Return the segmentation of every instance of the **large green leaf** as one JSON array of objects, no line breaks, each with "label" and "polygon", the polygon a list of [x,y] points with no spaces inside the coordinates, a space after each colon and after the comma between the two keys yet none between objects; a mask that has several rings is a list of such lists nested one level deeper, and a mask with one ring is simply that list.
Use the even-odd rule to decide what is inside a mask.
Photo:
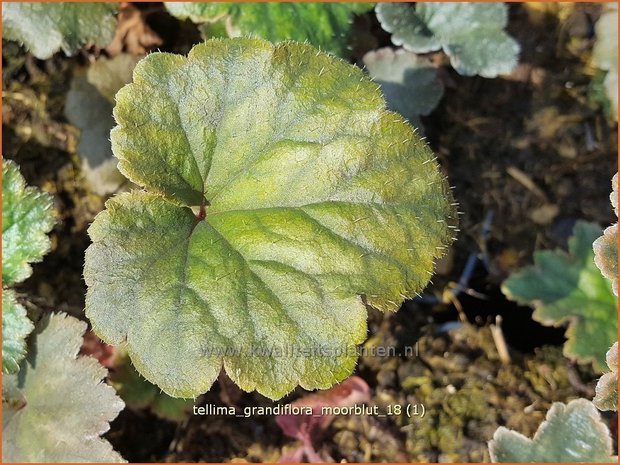
[{"label": "large green leaf", "polygon": [[66,98],[65,113],[69,122],[80,129],[80,138],[77,150],[83,161],[82,170],[92,189],[101,195],[117,191],[126,180],[117,169],[117,160],[113,158],[110,141],[110,130],[115,126],[112,114],[116,92],[127,83],[131,82],[133,69],[140,58],[129,54],[120,54],[111,59],[101,58],[88,67],[87,71],[81,70],[76,72],[71,82],[71,86]]},{"label": "large green leaf", "polygon": [[605,90],[612,107],[613,115],[617,121],[618,90],[618,3],[611,2],[604,5],[602,13],[600,18],[596,25],[596,41],[593,51],[593,62],[595,66],[607,72],[604,83]]},{"label": "large green leaf", "polygon": [[27,316],[26,311],[16,300],[12,291],[7,289],[3,289],[2,294],[2,373],[15,373],[19,371],[19,365],[26,353],[26,346],[25,339],[30,333],[34,327],[32,323]]},{"label": "large green leaf", "polygon": [[600,417],[599,413],[591,402],[585,399],[576,399],[567,404],[559,403],[554,403],[548,412],[545,421],[540,425],[532,440],[519,433],[503,427],[498,428],[489,444],[490,455],[493,462],[508,463],[576,463],[580,462],[591,463],[617,462],[617,458],[612,457],[612,442],[609,430]]},{"label": "large green leaf", "polygon": [[566,333],[567,340],[564,346],[564,352],[567,357],[584,362],[593,362],[595,369],[601,372],[605,369],[605,355],[608,349],[617,340],[617,300],[612,291],[611,283],[603,277],[595,264],[592,243],[600,234],[600,229],[597,225],[579,221],[576,225],[572,236],[569,241],[569,254],[560,250],[536,252],[534,257],[535,265],[523,269],[509,277],[502,285],[502,290],[509,298],[525,304],[533,304],[536,308],[532,318],[546,325],[560,326],[567,322],[570,324]]},{"label": "large green leaf", "polygon": [[[86,324],[63,314],[46,316],[37,327],[35,345],[22,365],[19,375],[5,376],[3,380],[3,403],[2,462],[119,462],[123,460],[100,435],[109,429],[109,422],[115,418],[124,405],[116,395],[113,388],[102,382],[107,372],[93,357],[77,357]],[[19,390],[24,401],[12,402]]]},{"label": "large green leaf", "polygon": [[357,360],[355,346],[366,338],[366,312],[362,299],[382,310],[397,310],[401,302],[422,290],[432,274],[433,264],[452,240],[455,214],[446,180],[439,171],[431,151],[400,116],[387,110],[378,88],[357,68],[304,44],[284,43],[275,46],[259,39],[210,40],[193,48],[188,57],[158,53],[147,56],[134,70],[134,82],[119,91],[114,115],[119,125],[111,133],[113,150],[126,177],[150,191],[123,194],[109,200],[88,231],[94,243],[87,249],[84,274],[87,285],[86,311],[98,335],[108,343],[125,345],[139,373],[174,397],[191,397],[208,390],[223,366],[239,387],[278,398],[299,384],[308,389],[329,387],[350,374]]},{"label": "large green leaf", "polygon": [[50,57],[57,51],[61,49],[68,55],[72,55],[84,45],[90,43],[102,47],[106,46],[112,40],[116,26],[115,14],[118,8],[118,4],[110,3],[77,3],[65,2],[51,3],[29,2],[3,2],[2,8],[3,38],[17,41],[24,44],[33,55],[41,59],[46,59]]},{"label": "large green leaf", "polygon": [[395,51],[390,48],[385,48],[375,51],[370,51],[362,59],[370,76],[379,84],[388,104],[389,108],[400,113],[416,127],[421,129],[420,115],[428,115],[438,104],[443,94],[444,88],[437,75],[437,69],[426,59],[401,49]]},{"label": "large green leaf", "polygon": [[249,3],[243,2],[166,2],[166,7],[173,15],[182,19],[189,18],[196,23],[212,22],[222,19],[228,19],[230,36],[248,35],[261,37],[276,42],[289,39],[308,42],[317,47],[340,56],[346,56],[353,13],[365,12],[373,7],[373,3],[304,2],[300,3],[286,2]]},{"label": "large green leaf", "polygon": [[43,255],[49,250],[50,241],[47,235],[55,223],[52,211],[52,198],[49,194],[44,193],[33,187],[27,187],[24,179],[15,163],[9,160],[3,160],[2,165],[2,283],[6,286],[23,281],[31,275],[32,271],[29,263],[40,261]]},{"label": "large green leaf", "polygon": [[429,2],[416,4],[414,9],[409,3],[379,3],[376,8],[377,16],[383,28],[392,34],[392,42],[416,53],[425,53],[441,49],[448,55],[455,70],[464,76],[477,74],[484,77],[495,77],[499,74],[509,74],[516,65],[520,48],[517,42],[504,31],[507,21],[507,7],[504,3],[448,2],[442,3]]}]

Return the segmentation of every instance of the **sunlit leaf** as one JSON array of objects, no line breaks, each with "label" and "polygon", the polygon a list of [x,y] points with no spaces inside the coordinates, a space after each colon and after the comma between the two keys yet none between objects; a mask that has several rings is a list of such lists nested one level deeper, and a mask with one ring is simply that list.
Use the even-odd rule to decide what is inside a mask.
[{"label": "sunlit leaf", "polygon": [[[7,383],[10,388],[3,393],[3,414],[2,455],[3,462],[119,462],[123,459],[101,435],[109,429],[109,422],[115,418],[124,405],[116,395],[113,388],[102,382],[107,372],[93,357],[77,357],[86,324],[63,314],[46,316],[36,328],[36,338],[32,338],[34,346],[22,364],[19,375],[4,376],[3,385]],[[15,403],[6,395],[16,396],[18,391],[24,399]]]},{"label": "sunlit leaf", "polygon": [[351,374],[357,359],[355,347],[366,338],[366,310],[362,299],[381,310],[396,310],[405,299],[421,291],[431,276],[434,262],[452,240],[455,214],[447,184],[430,150],[401,117],[387,110],[378,88],[357,68],[304,44],[284,43],[275,46],[259,39],[212,40],[194,47],[188,57],[158,53],[147,56],[135,69],[133,82],[119,91],[114,115],[119,125],[112,132],[112,145],[122,173],[147,190],[114,196],[88,230],[93,242],[87,251],[84,274],[87,285],[86,311],[95,331],[105,342],[124,345],[139,373],[174,397],[192,397],[207,391],[223,368],[240,387],[278,399],[298,385],[309,389],[329,387]]},{"label": "sunlit leaf", "polygon": [[548,412],[545,420],[540,426],[532,439],[526,437],[519,433],[503,427],[498,428],[489,444],[490,455],[493,462],[508,463],[524,463],[528,462],[539,463],[569,463],[584,462],[588,463],[617,462],[616,458],[612,457],[612,443],[609,430],[600,417],[599,413],[591,402],[585,399],[576,399],[567,404],[559,403],[554,403]]},{"label": "sunlit leaf", "polygon": [[226,20],[230,36],[257,36],[276,42],[288,40],[306,41],[317,47],[340,56],[347,56],[350,28],[354,13],[361,13],[373,8],[373,3],[302,2],[298,3],[288,2],[237,3],[225,2],[165,2],[167,9],[175,16],[182,19],[189,18],[196,23],[202,23]]},{"label": "sunlit leaf", "polygon": [[[603,235],[594,241],[593,246],[595,257],[595,262],[601,272],[606,278],[611,280],[615,296],[619,295],[618,294],[618,224],[617,223],[604,230]],[[612,179],[612,191],[610,199],[617,217],[618,213],[618,174],[616,173]]]},{"label": "sunlit leaf", "polygon": [[2,294],[2,372],[11,374],[19,371],[19,365],[26,353],[26,346],[25,339],[33,329],[33,325],[27,316],[26,311],[16,300],[14,293],[11,290],[3,289]]},{"label": "sunlit leaf", "polygon": [[383,28],[392,34],[392,42],[416,53],[425,53],[442,49],[448,55],[455,70],[464,75],[478,75],[491,78],[501,74],[510,73],[516,65],[520,48],[517,42],[504,31],[507,21],[507,7],[504,3],[450,2],[424,2],[415,4],[415,8],[409,3],[379,3],[376,8],[377,16]]},{"label": "sunlit leaf", "polygon": [[32,272],[31,263],[40,261],[50,247],[50,241],[47,234],[53,227],[55,222],[52,211],[52,198],[49,194],[44,193],[33,187],[27,186],[16,164],[9,160],[3,160],[2,165],[2,278],[3,286],[7,286],[24,280],[30,276]]},{"label": "sunlit leaf", "polygon": [[616,342],[606,354],[606,361],[608,366],[611,371],[603,375],[598,382],[596,388],[596,394],[593,401],[597,408],[601,410],[610,410],[617,411],[618,393],[618,343]]},{"label": "sunlit leaf", "polygon": [[72,55],[86,44],[93,44],[100,47],[106,46],[113,38],[116,25],[115,14],[119,6],[114,3],[88,3],[64,2],[52,3],[30,2],[3,2],[2,11],[3,39],[14,40],[24,44],[29,51],[37,58],[44,59],[51,57],[54,53],[61,49],[68,55]]}]

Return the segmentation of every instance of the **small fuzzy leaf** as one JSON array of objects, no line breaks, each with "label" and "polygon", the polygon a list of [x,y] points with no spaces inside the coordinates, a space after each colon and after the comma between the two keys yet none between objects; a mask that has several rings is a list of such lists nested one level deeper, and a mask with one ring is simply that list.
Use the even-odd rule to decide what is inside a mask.
[{"label": "small fuzzy leaf", "polygon": [[53,227],[55,222],[52,211],[53,201],[51,196],[33,187],[27,187],[24,179],[15,163],[9,160],[2,160],[2,283],[6,286],[23,281],[31,275],[32,269],[29,263],[40,261],[43,256],[50,249],[50,241],[47,234]]},{"label": "small fuzzy leaf", "polygon": [[14,40],[24,44],[29,51],[37,58],[46,59],[61,49],[68,55],[72,55],[86,44],[93,44],[100,47],[106,46],[113,38],[116,25],[115,14],[118,8],[118,4],[108,3],[79,3],[63,2],[55,3],[21,2],[3,2],[2,11],[3,39]]},{"label": "small fuzzy leaf", "polygon": [[6,374],[11,374],[19,372],[19,365],[26,353],[26,345],[25,340],[34,327],[32,323],[27,316],[26,311],[17,301],[12,291],[7,289],[3,289],[2,294],[2,372]]},{"label": "small fuzzy leaf", "polygon": [[519,433],[503,427],[498,428],[489,444],[489,449],[492,461],[502,463],[525,463],[529,462],[540,463],[576,463],[581,462],[594,463],[617,462],[616,458],[612,457],[612,443],[609,430],[601,419],[600,415],[592,403],[585,399],[577,399],[565,404],[557,402],[552,404],[544,422],[540,425],[532,440]]},{"label": "small fuzzy leaf", "polygon": [[240,387],[278,399],[299,384],[308,389],[327,388],[351,374],[357,360],[355,347],[366,337],[366,310],[361,297],[380,310],[397,310],[404,299],[421,291],[431,276],[434,262],[452,240],[455,214],[449,189],[428,147],[399,115],[388,111],[379,90],[359,69],[304,44],[287,42],[275,45],[259,39],[215,39],[194,47],[188,57],[158,53],[147,56],[134,70],[134,82],[118,92],[112,143],[122,173],[151,192],[130,192],[111,198],[88,230],[93,242],[86,253],[84,276],[87,284],[86,311],[96,333],[107,343],[125,345],[135,367],[143,376],[174,397],[193,397],[207,391],[223,368]]},{"label": "small fuzzy leaf", "polygon": [[[603,235],[594,241],[593,246],[595,257],[595,262],[603,275],[612,282],[614,294],[618,296],[618,224],[614,224],[604,230]],[[610,199],[616,215],[618,214],[618,173],[616,173],[612,179],[612,191]]]},{"label": "small fuzzy leaf", "polygon": [[342,56],[346,56],[350,29],[354,13],[361,13],[373,8],[373,3],[302,2],[298,3],[289,2],[232,3],[228,2],[165,2],[166,6],[170,13],[181,19],[189,18],[196,23],[214,22],[226,16],[230,22],[229,32],[230,36],[257,36],[276,42],[287,40],[305,41],[323,50]]},{"label": "small fuzzy leaf", "polygon": [[603,5],[603,11],[596,25],[596,42],[593,49],[593,64],[601,70],[607,71],[605,78],[604,85],[607,96],[612,105],[613,115],[617,121],[618,93],[618,3],[610,2]]},{"label": "small fuzzy leaf", "polygon": [[503,283],[502,290],[511,299],[524,304],[532,304],[536,309],[532,318],[546,325],[561,326],[568,321],[567,340],[564,346],[564,352],[567,357],[583,362],[593,362],[595,369],[601,372],[605,369],[605,353],[617,338],[617,300],[612,291],[611,283],[603,277],[594,262],[593,242],[600,235],[600,229],[597,225],[579,221],[576,225],[572,236],[569,241],[569,250],[568,254],[560,250],[536,252],[534,256],[535,265],[527,267],[512,275]]},{"label": "small fuzzy leaf", "polygon": [[113,110],[115,93],[122,87],[131,81],[133,69],[141,57],[125,54],[121,54],[111,59],[101,58],[91,65],[86,72],[80,70],[74,75],[66,100],[65,111],[68,121],[80,129],[80,139],[76,150],[83,159],[82,169],[88,182],[94,191],[102,195],[117,191],[126,180],[117,169],[117,160],[113,158],[110,140],[110,130],[114,127]]},{"label": "small fuzzy leaf", "polygon": [[25,401],[17,405],[7,399],[3,409],[2,462],[121,462],[122,458],[101,435],[109,429],[109,422],[115,418],[124,405],[116,395],[113,388],[102,382],[107,370],[91,357],[76,357],[81,346],[86,324],[63,314],[55,314],[44,318],[37,326],[35,344],[22,364],[19,375],[5,376],[4,380],[21,392]]},{"label": "small fuzzy leaf", "polygon": [[606,361],[611,372],[604,374],[597,383],[596,390],[596,394],[593,401],[597,408],[601,410],[610,410],[617,411],[618,393],[618,342],[615,342],[606,355]]},{"label": "small fuzzy leaf", "polygon": [[401,49],[395,51],[390,48],[385,48],[375,51],[370,51],[363,58],[363,62],[370,76],[379,84],[387,102],[389,108],[400,113],[416,127],[421,128],[419,116],[429,114],[438,104],[443,94],[443,85],[438,78],[436,68],[426,59]]},{"label": "small fuzzy leaf", "polygon": [[159,417],[173,421],[179,421],[186,417],[187,410],[193,405],[193,400],[174,398],[162,393],[160,389],[140,376],[131,363],[130,359],[126,353],[120,351],[115,356],[113,362],[114,368],[109,378],[110,382],[120,396],[129,408],[140,409],[150,407],[153,412]]},{"label": "small fuzzy leaf", "polygon": [[425,53],[441,49],[450,57],[452,65],[457,72],[464,75],[478,75],[490,78],[502,74],[510,73],[516,65],[520,48],[517,42],[503,31],[507,21],[507,6],[502,3],[468,3],[448,2],[442,3],[429,2],[416,4],[414,9],[409,3],[379,3],[376,8],[377,16],[383,28],[392,34],[392,42],[416,53]]}]

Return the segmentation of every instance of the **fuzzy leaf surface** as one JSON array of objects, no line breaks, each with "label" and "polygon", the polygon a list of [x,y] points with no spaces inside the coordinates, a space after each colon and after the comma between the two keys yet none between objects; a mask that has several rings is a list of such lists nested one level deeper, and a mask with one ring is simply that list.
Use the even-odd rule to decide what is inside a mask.
[{"label": "fuzzy leaf surface", "polygon": [[373,8],[374,4],[370,3],[304,2],[300,3],[286,2],[246,3],[214,2],[165,2],[168,12],[181,19],[189,18],[196,23],[212,22],[225,18],[229,19],[229,35],[234,36],[257,36],[276,42],[287,40],[306,41],[322,50],[346,57],[350,28],[354,13],[361,13]]},{"label": "fuzzy leaf surface", "polygon": [[[594,241],[593,246],[595,257],[595,263],[603,275],[612,282],[614,294],[618,296],[618,225],[617,223],[604,230],[603,235]],[[618,216],[618,173],[616,173],[612,179],[612,192],[610,195],[610,200],[616,214]]]},{"label": "fuzzy leaf surface", "polygon": [[15,163],[9,160],[2,160],[2,277],[3,285],[6,286],[23,281],[31,275],[32,269],[29,263],[40,261],[43,256],[50,249],[50,241],[47,234],[53,227],[55,222],[52,211],[53,201],[51,196],[33,187],[27,186],[24,179]]},{"label": "fuzzy leaf surface", "polygon": [[595,263],[592,243],[600,234],[600,229],[597,225],[579,221],[576,225],[572,236],[569,240],[569,249],[568,254],[561,250],[536,252],[534,256],[534,266],[527,267],[512,275],[503,283],[502,290],[510,299],[536,307],[532,317],[544,325],[561,326],[568,321],[567,340],[564,346],[564,354],[583,363],[592,362],[595,369],[601,372],[605,370],[605,355],[608,349],[617,340],[617,300],[613,293],[611,283],[602,276]]},{"label": "fuzzy leaf surface", "polygon": [[606,361],[608,366],[611,371],[603,375],[599,380],[596,387],[596,393],[593,402],[599,410],[608,410],[617,411],[618,395],[618,343],[616,342],[609,350],[606,355]]},{"label": "fuzzy leaf surface", "polygon": [[426,53],[442,49],[450,58],[452,67],[462,75],[478,75],[490,78],[511,72],[516,65],[520,48],[517,42],[504,31],[507,21],[507,6],[502,3],[465,3],[449,2],[441,3],[416,3],[415,9],[409,3],[379,3],[376,7],[377,16],[384,30],[391,33],[393,43],[415,53]]},{"label": "fuzzy leaf surface", "polygon": [[36,57],[40,59],[47,59],[61,49],[68,55],[72,55],[86,44],[93,44],[100,47],[106,46],[113,39],[116,24],[115,14],[118,8],[117,4],[107,3],[75,3],[67,2],[51,3],[29,2],[4,2],[2,8],[3,38],[20,42]]},{"label": "fuzzy leaf surface", "polygon": [[[188,57],[158,53],[148,55],[135,69],[133,82],[117,93],[116,119],[119,125],[111,132],[112,144],[121,172],[148,191],[122,194],[110,200],[88,230],[93,242],[87,251],[84,272],[87,285],[86,311],[99,337],[111,344],[124,344],[134,365],[143,376],[174,397],[193,397],[208,390],[223,366],[240,388],[278,399],[299,384],[308,389],[328,387],[350,375],[357,361],[355,346],[366,338],[366,309],[360,297],[381,310],[397,310],[403,300],[421,291],[431,276],[434,263],[451,241],[455,214],[449,190],[428,147],[400,116],[387,110],[378,88],[359,69],[304,44],[288,43],[273,45],[260,39],[212,40],[194,47]],[[205,218],[198,217],[190,207],[207,204]]]},{"label": "fuzzy leaf surface", "polygon": [[437,105],[443,95],[444,90],[442,82],[438,79],[437,70],[428,60],[410,52],[400,49],[395,51],[390,47],[368,52],[363,58],[363,62],[370,76],[379,84],[387,102],[389,108],[401,114],[411,122],[417,128],[421,128],[420,115],[428,115]]},{"label": "fuzzy leaf surface", "polygon": [[11,374],[19,372],[19,365],[26,354],[26,346],[25,339],[30,334],[34,327],[27,315],[26,311],[17,301],[13,292],[7,289],[3,289],[2,294],[2,372],[6,374]]},{"label": "fuzzy leaf surface", "polygon": [[578,462],[593,463],[616,462],[616,458],[612,457],[612,444],[609,430],[602,420],[594,405],[586,399],[577,399],[565,404],[557,402],[552,404],[544,422],[540,426],[532,439],[526,437],[519,433],[504,427],[498,428],[489,444],[489,448],[492,461],[502,463],[510,462],[515,463],[574,463]]},{"label": "fuzzy leaf surface", "polygon": [[19,390],[25,400],[18,408],[12,407],[10,400],[3,407],[3,462],[122,462],[120,455],[114,451],[109,443],[99,436],[109,429],[109,422],[115,418],[124,405],[112,387],[102,382],[107,372],[93,357],[76,357],[82,343],[82,336],[86,328],[86,324],[74,318],[61,314],[54,314],[45,318],[37,328],[35,347],[22,364],[19,374],[6,376],[4,380],[15,390]]}]

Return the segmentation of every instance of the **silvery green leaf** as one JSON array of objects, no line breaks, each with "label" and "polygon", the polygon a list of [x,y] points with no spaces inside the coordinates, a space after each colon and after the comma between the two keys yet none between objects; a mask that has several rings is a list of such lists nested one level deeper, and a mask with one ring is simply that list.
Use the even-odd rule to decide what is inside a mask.
[{"label": "silvery green leaf", "polygon": [[[19,374],[5,376],[4,381],[12,388],[3,392],[3,410],[2,463],[17,462],[122,462],[122,458],[101,435],[109,429],[109,422],[115,418],[124,405],[113,389],[102,381],[107,371],[94,358],[77,356],[81,346],[86,324],[64,314],[55,314],[44,318],[38,325],[31,339],[33,346],[23,362]],[[18,394],[23,397],[13,401]]]},{"label": "silvery green leaf", "polygon": [[507,21],[507,7],[504,3],[454,2],[425,2],[416,4],[414,9],[412,5],[407,3],[379,3],[376,8],[377,16],[383,28],[392,34],[392,42],[416,53],[426,53],[442,49],[448,55],[455,70],[464,75],[478,75],[490,78],[511,72],[517,64],[520,47],[517,42],[504,31]]},{"label": "silvery green leaf", "polygon": [[515,463],[573,463],[578,462],[595,463],[616,462],[618,458],[612,457],[612,443],[609,430],[602,420],[594,405],[586,399],[578,399],[565,404],[557,402],[553,404],[548,412],[545,421],[540,425],[532,440],[519,433],[503,427],[498,428],[489,444],[489,448],[492,461],[502,463],[510,462]]},{"label": "silvery green leaf", "polygon": [[112,40],[116,26],[115,14],[118,8],[118,4],[110,3],[80,3],[64,2],[52,3],[30,2],[3,2],[2,9],[3,39],[15,40],[25,45],[28,50],[37,58],[46,59],[61,49],[68,55],[72,55],[84,45],[91,44],[101,47],[108,45]]},{"label": "silvery green leaf", "polygon": [[25,340],[32,330],[33,326],[27,315],[26,311],[17,301],[13,292],[8,289],[2,289],[2,372],[6,374],[18,373],[19,369],[19,365],[26,353],[26,345]]},{"label": "silvery green leaf", "polygon": [[400,113],[416,127],[421,129],[420,115],[428,115],[438,104],[443,94],[443,85],[438,78],[436,68],[426,59],[401,49],[382,48],[376,51],[370,51],[363,58],[363,62],[370,76],[379,84],[387,102],[389,108]]}]

